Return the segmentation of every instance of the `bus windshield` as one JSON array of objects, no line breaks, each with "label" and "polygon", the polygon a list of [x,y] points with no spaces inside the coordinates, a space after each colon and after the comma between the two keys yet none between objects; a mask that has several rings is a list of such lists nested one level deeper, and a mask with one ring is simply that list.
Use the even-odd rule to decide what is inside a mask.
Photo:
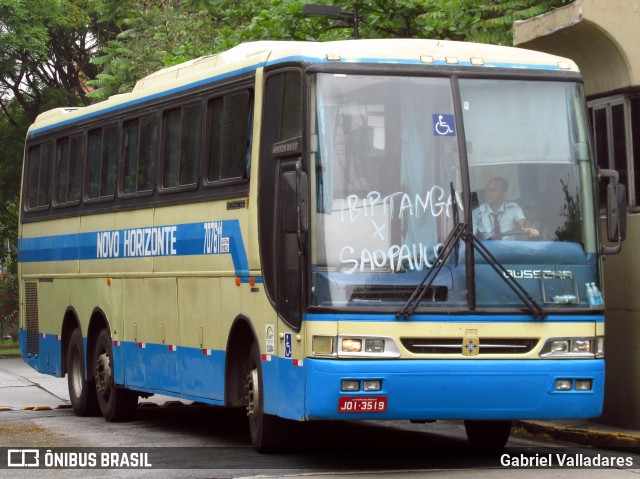
[{"label": "bus windshield", "polygon": [[[496,260],[545,308],[588,307],[591,285],[597,288],[596,240],[591,189],[592,176],[581,85],[569,82],[430,77],[335,74],[322,73],[314,76],[311,121],[314,200],[312,227],[312,306],[358,308],[396,306],[406,301],[425,275],[436,263],[441,247],[458,222],[464,222],[495,258],[490,260],[474,255],[473,304],[483,308],[522,308],[522,303],[489,263]],[[466,308],[470,303],[467,277],[470,265],[461,241],[424,295],[417,311],[431,311],[440,308]]]}]

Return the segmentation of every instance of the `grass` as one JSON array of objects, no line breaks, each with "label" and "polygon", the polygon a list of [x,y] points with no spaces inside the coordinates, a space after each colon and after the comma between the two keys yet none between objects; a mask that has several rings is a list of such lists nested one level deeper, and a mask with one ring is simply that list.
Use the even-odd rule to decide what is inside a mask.
[{"label": "grass", "polygon": [[19,344],[11,340],[0,340],[0,357],[5,357],[18,356],[20,355]]}]

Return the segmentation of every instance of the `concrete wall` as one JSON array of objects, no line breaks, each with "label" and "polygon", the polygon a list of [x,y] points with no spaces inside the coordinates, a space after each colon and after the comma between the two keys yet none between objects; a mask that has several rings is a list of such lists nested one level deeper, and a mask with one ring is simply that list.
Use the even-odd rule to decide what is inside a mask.
[{"label": "concrete wall", "polygon": [[621,91],[640,84],[640,6],[640,2],[636,0],[577,0],[572,4],[535,18],[519,22],[514,25],[514,45],[525,48],[557,54],[573,59],[579,66],[584,76],[586,93],[589,97],[607,92]]},{"label": "concrete wall", "polygon": [[628,215],[628,234],[621,254],[604,257],[604,274],[606,318],[605,354],[606,366],[605,404],[601,422],[621,427],[640,429],[640,256],[637,251],[637,243],[640,236],[640,215]]}]

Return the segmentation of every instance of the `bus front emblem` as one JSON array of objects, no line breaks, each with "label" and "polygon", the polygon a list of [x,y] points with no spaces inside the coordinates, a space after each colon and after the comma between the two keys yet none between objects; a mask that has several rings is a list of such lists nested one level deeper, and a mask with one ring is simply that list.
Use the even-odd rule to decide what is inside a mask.
[{"label": "bus front emblem", "polygon": [[474,356],[479,354],[479,350],[480,344],[479,338],[475,336],[468,336],[463,339],[462,350],[462,354],[466,356]]}]

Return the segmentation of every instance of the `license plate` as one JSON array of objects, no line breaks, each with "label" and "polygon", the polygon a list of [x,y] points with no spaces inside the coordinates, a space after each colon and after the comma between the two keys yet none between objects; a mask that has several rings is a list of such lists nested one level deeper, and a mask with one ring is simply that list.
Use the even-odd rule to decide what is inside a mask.
[{"label": "license plate", "polygon": [[339,398],[338,409],[339,412],[383,412],[386,410],[387,402],[387,396],[368,396],[362,397],[342,396]]}]

